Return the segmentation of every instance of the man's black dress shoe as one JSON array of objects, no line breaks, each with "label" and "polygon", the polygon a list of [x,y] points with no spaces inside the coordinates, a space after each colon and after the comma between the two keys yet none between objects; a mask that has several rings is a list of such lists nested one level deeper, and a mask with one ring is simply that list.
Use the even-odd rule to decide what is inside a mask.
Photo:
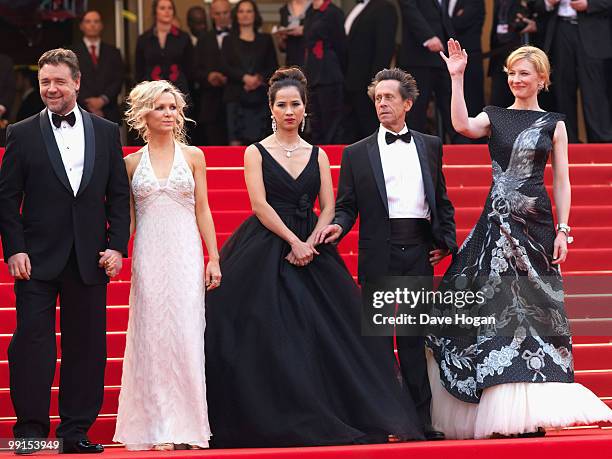
[{"label": "man's black dress shoe", "polygon": [[70,443],[64,442],[63,449],[63,453],[73,454],[76,453],[84,454],[99,453],[103,453],[104,449],[103,445],[99,444],[92,443],[88,440],[85,439],[77,441],[76,443]]},{"label": "man's black dress shoe", "polygon": [[443,440],[445,439],[445,435],[443,432],[431,429],[428,429],[424,431],[424,433],[425,439],[429,441]]},{"label": "man's black dress shoe", "polygon": [[37,452],[41,450],[40,448],[36,448],[30,447],[31,448],[25,447],[20,447],[16,449],[15,448],[14,453],[17,455],[29,455]]}]

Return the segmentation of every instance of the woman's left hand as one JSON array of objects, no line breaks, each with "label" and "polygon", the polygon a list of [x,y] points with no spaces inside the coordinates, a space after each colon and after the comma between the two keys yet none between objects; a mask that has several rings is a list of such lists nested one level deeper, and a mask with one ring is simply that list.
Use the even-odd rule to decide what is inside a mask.
[{"label": "woman's left hand", "polygon": [[554,243],[553,260],[552,264],[557,265],[562,263],[566,260],[568,252],[567,243],[567,236],[563,231],[559,231],[555,239]]},{"label": "woman's left hand", "polygon": [[206,290],[209,291],[214,289],[220,286],[222,274],[221,273],[219,262],[215,260],[216,261],[209,261],[206,268],[205,280]]}]

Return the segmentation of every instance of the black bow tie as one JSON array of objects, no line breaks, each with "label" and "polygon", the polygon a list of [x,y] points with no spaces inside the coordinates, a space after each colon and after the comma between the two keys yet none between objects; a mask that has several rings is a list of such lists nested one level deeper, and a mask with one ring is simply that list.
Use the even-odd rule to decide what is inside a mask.
[{"label": "black bow tie", "polygon": [[70,126],[74,126],[74,125],[76,121],[76,117],[74,112],[70,112],[70,113],[64,116],[53,113],[52,114],[52,122],[55,126],[56,128],[60,128],[62,121],[66,121]]},{"label": "black bow tie", "polygon": [[411,136],[410,131],[405,132],[407,133],[397,135],[387,131],[385,134],[385,139],[387,144],[391,144],[398,140],[402,140],[406,143],[410,143],[411,139]]},{"label": "black bow tie", "polygon": [[229,33],[230,30],[229,27],[225,27],[225,28],[216,29],[216,34],[219,35],[226,33]]}]

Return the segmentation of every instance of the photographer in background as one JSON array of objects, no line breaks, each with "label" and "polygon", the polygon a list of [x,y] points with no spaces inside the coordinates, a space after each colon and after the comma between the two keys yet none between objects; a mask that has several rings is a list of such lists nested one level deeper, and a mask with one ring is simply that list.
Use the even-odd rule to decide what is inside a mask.
[{"label": "photographer in background", "polygon": [[535,35],[539,30],[541,25],[537,20],[537,16],[533,11],[533,4],[531,0],[494,0],[493,22],[491,33],[491,50],[489,54],[490,60],[488,73],[491,78],[491,105],[506,107],[513,103],[514,98],[509,89],[507,81],[507,75],[504,70],[504,63],[508,55],[514,50],[524,44],[534,44]]}]

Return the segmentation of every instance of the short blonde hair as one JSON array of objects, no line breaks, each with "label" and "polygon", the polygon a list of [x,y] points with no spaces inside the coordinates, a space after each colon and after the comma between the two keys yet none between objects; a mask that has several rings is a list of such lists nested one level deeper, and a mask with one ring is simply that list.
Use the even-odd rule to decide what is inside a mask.
[{"label": "short blonde hair", "polygon": [[186,138],[185,121],[193,121],[185,116],[185,111],[186,103],[184,95],[171,83],[165,80],[157,80],[155,81],[145,81],[138,84],[131,90],[127,100],[128,105],[128,109],[125,114],[126,122],[130,128],[137,131],[139,136],[146,142],[148,142],[150,133],[145,119],[147,114],[155,109],[155,103],[162,94],[169,93],[173,95],[176,101],[177,113],[176,123],[174,127],[174,137],[179,143],[186,144],[187,140]]},{"label": "short blonde hair", "polygon": [[511,53],[507,58],[505,63],[504,70],[507,73],[510,68],[519,60],[525,59],[534,65],[537,73],[544,77],[544,89],[547,91],[551,83],[550,76],[551,72],[551,68],[549,60],[545,52],[538,48],[537,47],[525,45],[520,47]]}]

